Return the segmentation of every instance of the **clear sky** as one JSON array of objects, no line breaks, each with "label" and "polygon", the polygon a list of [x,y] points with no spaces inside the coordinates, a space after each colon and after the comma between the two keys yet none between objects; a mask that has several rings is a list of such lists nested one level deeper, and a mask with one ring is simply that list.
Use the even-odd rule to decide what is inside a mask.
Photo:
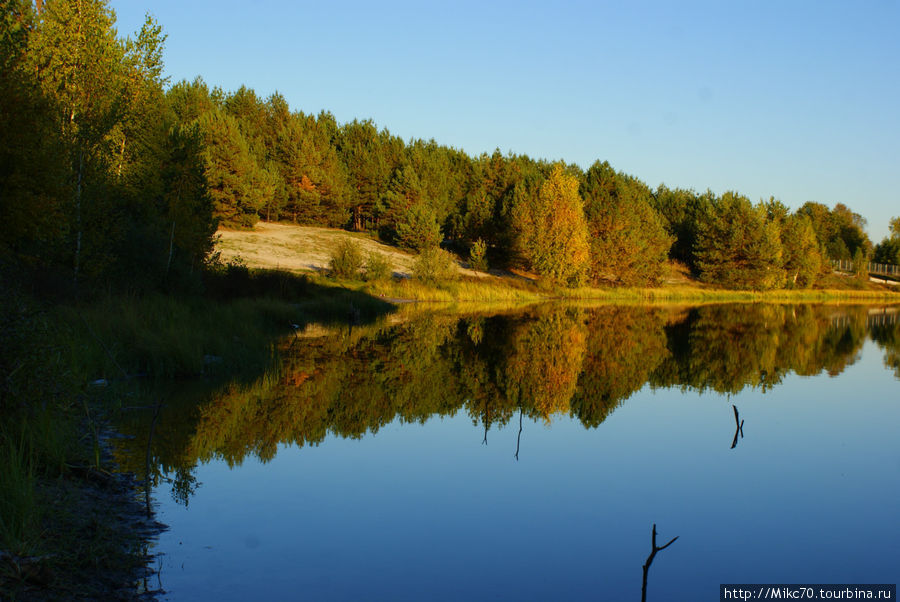
[{"label": "clear sky", "polygon": [[168,33],[165,58],[171,82],[199,76],[229,92],[245,84],[263,98],[278,90],[295,110],[307,112],[331,111],[340,122],[367,117],[403,138],[431,138],[475,155],[496,149],[588,166],[598,158],[650,184],[722,192],[735,189],[755,200],[775,196],[794,209],[811,199],[831,206],[841,201],[867,219],[869,236],[877,243],[886,235],[888,218],[900,215],[900,4],[897,0],[734,2],[469,2],[343,2],[112,0],[121,36],[137,31],[149,10]]}]

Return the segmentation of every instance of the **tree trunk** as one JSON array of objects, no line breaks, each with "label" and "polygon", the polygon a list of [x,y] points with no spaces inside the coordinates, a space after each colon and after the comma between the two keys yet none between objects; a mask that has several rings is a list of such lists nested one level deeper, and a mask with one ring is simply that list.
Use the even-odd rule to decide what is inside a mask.
[{"label": "tree trunk", "polygon": [[122,170],[126,145],[126,140],[124,136],[120,146],[120,155],[118,164],[117,169],[117,178],[120,178]]},{"label": "tree trunk", "polygon": [[168,277],[169,272],[173,255],[174,245],[174,236],[176,221],[173,219],[173,223],[170,236],[170,245],[168,255],[166,270],[165,276]]},{"label": "tree trunk", "polygon": [[75,197],[76,241],[74,264],[74,283],[77,289],[80,266],[80,258],[82,243],[82,190],[83,174],[84,152],[81,148],[79,152],[78,169],[77,173]]}]

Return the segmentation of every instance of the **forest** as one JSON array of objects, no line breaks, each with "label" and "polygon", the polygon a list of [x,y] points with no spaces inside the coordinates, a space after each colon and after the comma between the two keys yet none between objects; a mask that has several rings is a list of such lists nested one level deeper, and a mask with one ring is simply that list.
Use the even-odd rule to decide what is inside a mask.
[{"label": "forest", "polygon": [[202,287],[202,273],[212,260],[217,228],[250,228],[260,219],[368,231],[383,241],[416,252],[441,246],[482,268],[521,268],[559,286],[650,286],[658,284],[667,260],[682,262],[699,280],[730,289],[807,288],[830,270],[829,259],[874,260],[883,263],[900,263],[900,217],[891,221],[892,236],[874,247],[865,231],[865,219],[841,202],[831,207],[811,200],[793,212],[776,198],[754,202],[742,194],[652,187],[600,160],[587,167],[497,151],[474,156],[431,140],[403,140],[365,118],[341,124],[326,110],[314,116],[292,109],[278,92],[262,99],[249,87],[227,92],[198,79],[171,83],[164,76],[165,32],[150,15],[138,33],[119,38],[113,12],[104,0],[38,2],[3,0],[0,46],[0,194],[0,257],[6,273],[27,273],[33,286],[67,296],[98,287],[130,291],[193,290]]},{"label": "forest", "polygon": [[[272,358],[274,341],[316,322],[358,326],[355,345],[337,349],[308,346],[311,356],[289,355],[281,381],[252,380],[258,400],[237,387],[170,434],[190,460],[218,454],[239,462],[250,450],[265,458],[279,441],[314,444],[327,432],[356,437],[394,419],[421,420],[436,413],[464,411],[486,428],[526,416],[544,419],[567,412],[593,428],[645,383],[729,392],[748,386],[773,386],[786,369],[802,374],[842,369],[864,338],[856,330],[832,342],[827,315],[789,315],[782,307],[746,315],[725,338],[740,342],[734,348],[719,345],[717,309],[698,310],[686,319],[669,319],[663,311],[607,309],[616,327],[574,311],[537,313],[527,322],[493,319],[419,321],[394,331],[386,341],[360,335],[367,323],[397,308],[366,292],[284,272],[247,271],[223,264],[215,250],[218,229],[249,229],[261,220],[357,231],[426,258],[449,254],[476,270],[523,270],[555,293],[569,287],[648,287],[658,285],[674,263],[711,287],[757,291],[829,287],[832,258],[900,264],[900,217],[890,221],[891,236],[873,246],[863,217],[844,204],[806,203],[794,211],[775,198],[754,201],[735,191],[719,193],[650,185],[600,159],[588,167],[498,151],[473,155],[433,140],[404,140],[366,118],[340,123],[328,110],[306,115],[277,92],[264,97],[244,86],[229,92],[202,80],[170,82],[165,75],[164,27],[148,15],[139,31],[122,37],[107,0],[0,0],[0,397],[0,599],[33,585],[27,567],[52,566],[37,577],[72,598],[104,599],[121,584],[134,583],[131,565],[146,562],[132,527],[115,533],[108,524],[120,500],[107,490],[98,498],[97,483],[113,483],[102,456],[104,416],[128,403],[161,406],[137,385],[247,370],[258,376]],[[771,324],[792,324],[791,338],[824,331],[821,346],[798,351],[777,336]],[[406,384],[399,394],[351,369],[383,361],[383,378]],[[224,449],[217,442],[238,430],[251,434],[259,427],[255,448]],[[374,405],[356,407],[343,401],[346,386],[369,390]],[[894,328],[878,335],[891,367],[898,367]],[[308,361],[333,367],[321,378],[309,379]],[[260,424],[255,413],[261,401],[271,405],[270,424]],[[693,338],[694,354],[677,347],[687,331]],[[198,424],[201,435],[192,441],[187,430]],[[386,342],[395,356],[383,357]],[[190,488],[190,469],[181,481]]]}]

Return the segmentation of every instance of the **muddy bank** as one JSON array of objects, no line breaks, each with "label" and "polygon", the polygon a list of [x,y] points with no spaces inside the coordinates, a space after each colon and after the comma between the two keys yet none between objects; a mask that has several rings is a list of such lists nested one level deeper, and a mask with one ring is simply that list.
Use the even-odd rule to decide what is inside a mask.
[{"label": "muddy bank", "polygon": [[42,521],[40,549],[48,551],[41,556],[21,557],[0,550],[0,600],[155,600],[161,592],[152,544],[165,527],[150,516],[143,495],[143,487],[133,474],[116,472],[111,453],[111,441],[118,436],[107,427],[100,432],[101,450],[101,467],[72,466],[58,479],[38,481],[37,493],[46,509]]}]

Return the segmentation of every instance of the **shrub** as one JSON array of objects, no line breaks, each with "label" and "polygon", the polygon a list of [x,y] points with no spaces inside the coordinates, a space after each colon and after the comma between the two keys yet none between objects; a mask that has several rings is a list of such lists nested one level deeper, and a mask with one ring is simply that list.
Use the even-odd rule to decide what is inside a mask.
[{"label": "shrub", "polygon": [[450,253],[439,248],[430,248],[423,251],[417,258],[413,266],[413,275],[416,279],[429,284],[437,284],[458,279],[459,274],[456,268],[456,262]]},{"label": "shrub", "polygon": [[471,246],[469,254],[469,262],[471,269],[483,272],[487,272],[489,267],[486,255],[487,249],[486,243],[482,239],[478,239]]},{"label": "shrub", "polygon": [[337,245],[331,254],[331,260],[330,265],[331,275],[336,278],[353,279],[358,277],[363,264],[363,257],[361,248],[358,242],[350,240],[341,240]]},{"label": "shrub", "polygon": [[368,281],[381,281],[389,279],[392,274],[392,266],[386,257],[383,254],[373,251],[367,256],[365,278]]}]

